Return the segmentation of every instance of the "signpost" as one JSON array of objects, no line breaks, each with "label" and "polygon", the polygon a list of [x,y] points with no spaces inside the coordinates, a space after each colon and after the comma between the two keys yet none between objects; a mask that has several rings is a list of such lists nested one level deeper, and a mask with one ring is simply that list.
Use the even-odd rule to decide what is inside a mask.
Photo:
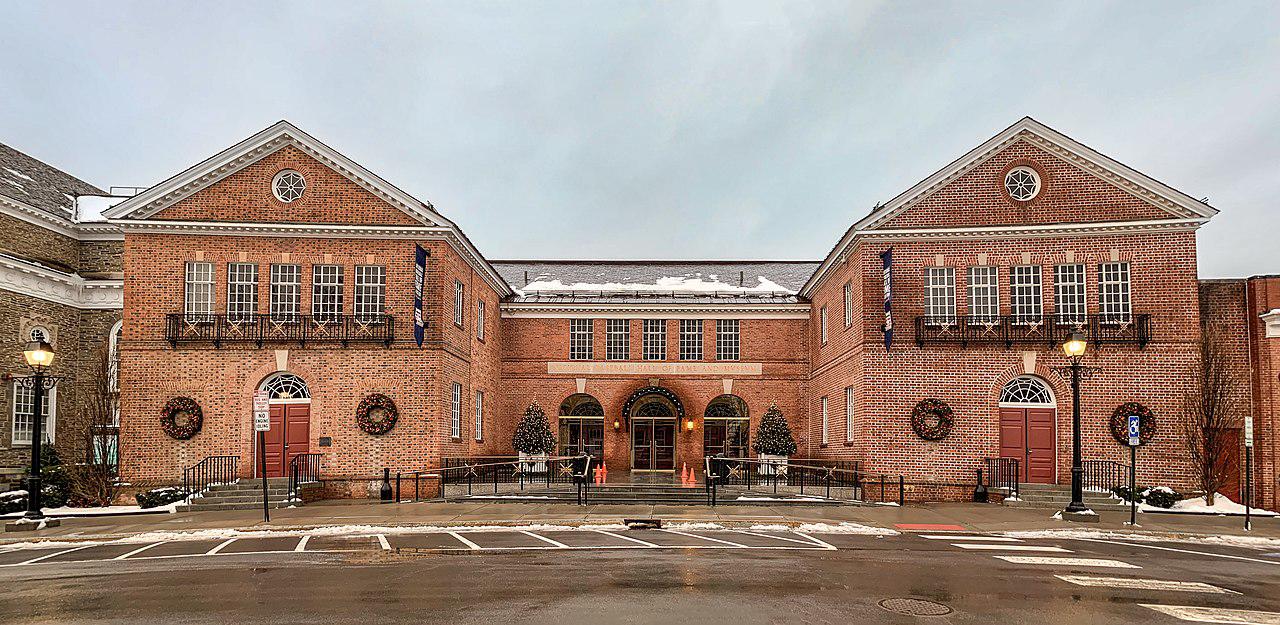
[{"label": "signpost", "polygon": [[1131,515],[1130,526],[1136,526],[1136,516],[1137,496],[1135,492],[1136,488],[1136,448],[1141,445],[1140,426],[1140,415],[1129,415],[1127,423],[1128,439],[1128,444],[1130,451],[1131,460],[1129,486],[1129,496],[1131,507]]},{"label": "signpost", "polygon": [[1245,423],[1245,481],[1244,504],[1246,509],[1245,514],[1245,527],[1246,531],[1251,531],[1252,480],[1252,450],[1254,446],[1254,439],[1253,416],[1245,416]]},{"label": "signpost", "polygon": [[259,449],[258,453],[260,469],[260,476],[262,480],[263,508],[264,522],[269,522],[268,484],[266,473],[265,444],[265,433],[270,430],[269,396],[267,390],[259,390],[254,393],[253,403],[254,415],[254,429],[258,436]]}]

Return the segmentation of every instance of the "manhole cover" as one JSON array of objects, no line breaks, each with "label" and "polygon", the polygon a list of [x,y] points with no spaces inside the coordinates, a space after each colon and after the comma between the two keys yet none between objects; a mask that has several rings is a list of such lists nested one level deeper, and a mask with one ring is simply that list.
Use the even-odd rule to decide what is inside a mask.
[{"label": "manhole cover", "polygon": [[889,598],[878,602],[879,607],[891,612],[912,616],[943,616],[952,612],[951,608],[943,604],[925,600],[910,598]]}]

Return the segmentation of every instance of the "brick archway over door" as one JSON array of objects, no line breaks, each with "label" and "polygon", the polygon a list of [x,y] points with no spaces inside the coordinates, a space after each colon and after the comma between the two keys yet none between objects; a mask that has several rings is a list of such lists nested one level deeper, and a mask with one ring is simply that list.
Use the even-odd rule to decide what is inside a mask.
[{"label": "brick archway over door", "polygon": [[1024,482],[1052,484],[1057,482],[1056,475],[1056,411],[1055,402],[1047,384],[1035,376],[1022,376],[1011,381],[1002,389],[999,412],[1000,424],[1000,456],[1019,460],[1020,480]]},{"label": "brick archway over door", "polygon": [[[309,452],[310,430],[310,395],[308,386],[299,376],[286,372],[279,372],[268,377],[260,384],[260,388],[268,392],[270,407],[270,430],[265,433],[264,448],[265,469],[266,477],[288,477],[290,462],[296,457]],[[260,475],[260,467],[255,463],[254,474]]]}]

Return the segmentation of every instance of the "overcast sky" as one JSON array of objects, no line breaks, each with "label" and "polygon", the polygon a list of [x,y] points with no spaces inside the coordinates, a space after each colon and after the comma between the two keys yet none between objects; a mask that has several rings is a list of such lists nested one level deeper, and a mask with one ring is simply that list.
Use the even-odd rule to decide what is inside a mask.
[{"label": "overcast sky", "polygon": [[1033,2],[976,3],[598,2],[431,3],[5,3],[0,50],[0,140],[100,186],[154,184],[284,117],[458,222],[488,258],[821,258],[854,220],[1027,114],[1222,211],[1200,234],[1200,267],[1204,278],[1280,272],[1276,241],[1280,171],[1280,3],[1070,3],[1043,11]]}]

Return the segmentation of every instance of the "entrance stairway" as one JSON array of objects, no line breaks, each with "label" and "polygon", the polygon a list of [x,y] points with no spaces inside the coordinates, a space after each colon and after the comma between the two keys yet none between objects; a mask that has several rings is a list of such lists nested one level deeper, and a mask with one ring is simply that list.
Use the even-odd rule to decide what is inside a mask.
[{"label": "entrance stairway", "polygon": [[[262,505],[262,481],[258,479],[239,479],[235,483],[214,485],[192,498],[188,504],[179,505],[176,511],[237,510],[260,509]],[[290,501],[288,497],[288,478],[268,478],[267,483],[268,505],[272,508],[278,508],[303,505],[301,500]]]},{"label": "entrance stairway", "polygon": [[[1071,489],[1069,485],[1023,483],[1019,485],[1020,499],[1016,501],[1007,499],[1002,503],[1006,506],[1015,507],[1062,510],[1071,502]],[[1087,491],[1083,492],[1083,503],[1095,512],[1130,509],[1128,503],[1113,497],[1110,493]]]},{"label": "entrance stairway", "polygon": [[[667,484],[643,483],[608,483],[603,485],[591,484],[588,496],[588,504],[637,504],[691,506],[705,506],[708,502],[706,490],[701,484],[690,487]],[[576,503],[576,491],[572,486],[559,485],[549,488],[527,488],[523,491],[493,493],[478,485],[471,495],[450,493],[445,498],[450,501],[481,501],[515,503]],[[717,498],[719,505],[842,505],[850,502],[822,498],[821,494],[806,493],[802,496],[795,492],[773,494],[771,490],[750,491],[739,487],[720,487]]]}]

